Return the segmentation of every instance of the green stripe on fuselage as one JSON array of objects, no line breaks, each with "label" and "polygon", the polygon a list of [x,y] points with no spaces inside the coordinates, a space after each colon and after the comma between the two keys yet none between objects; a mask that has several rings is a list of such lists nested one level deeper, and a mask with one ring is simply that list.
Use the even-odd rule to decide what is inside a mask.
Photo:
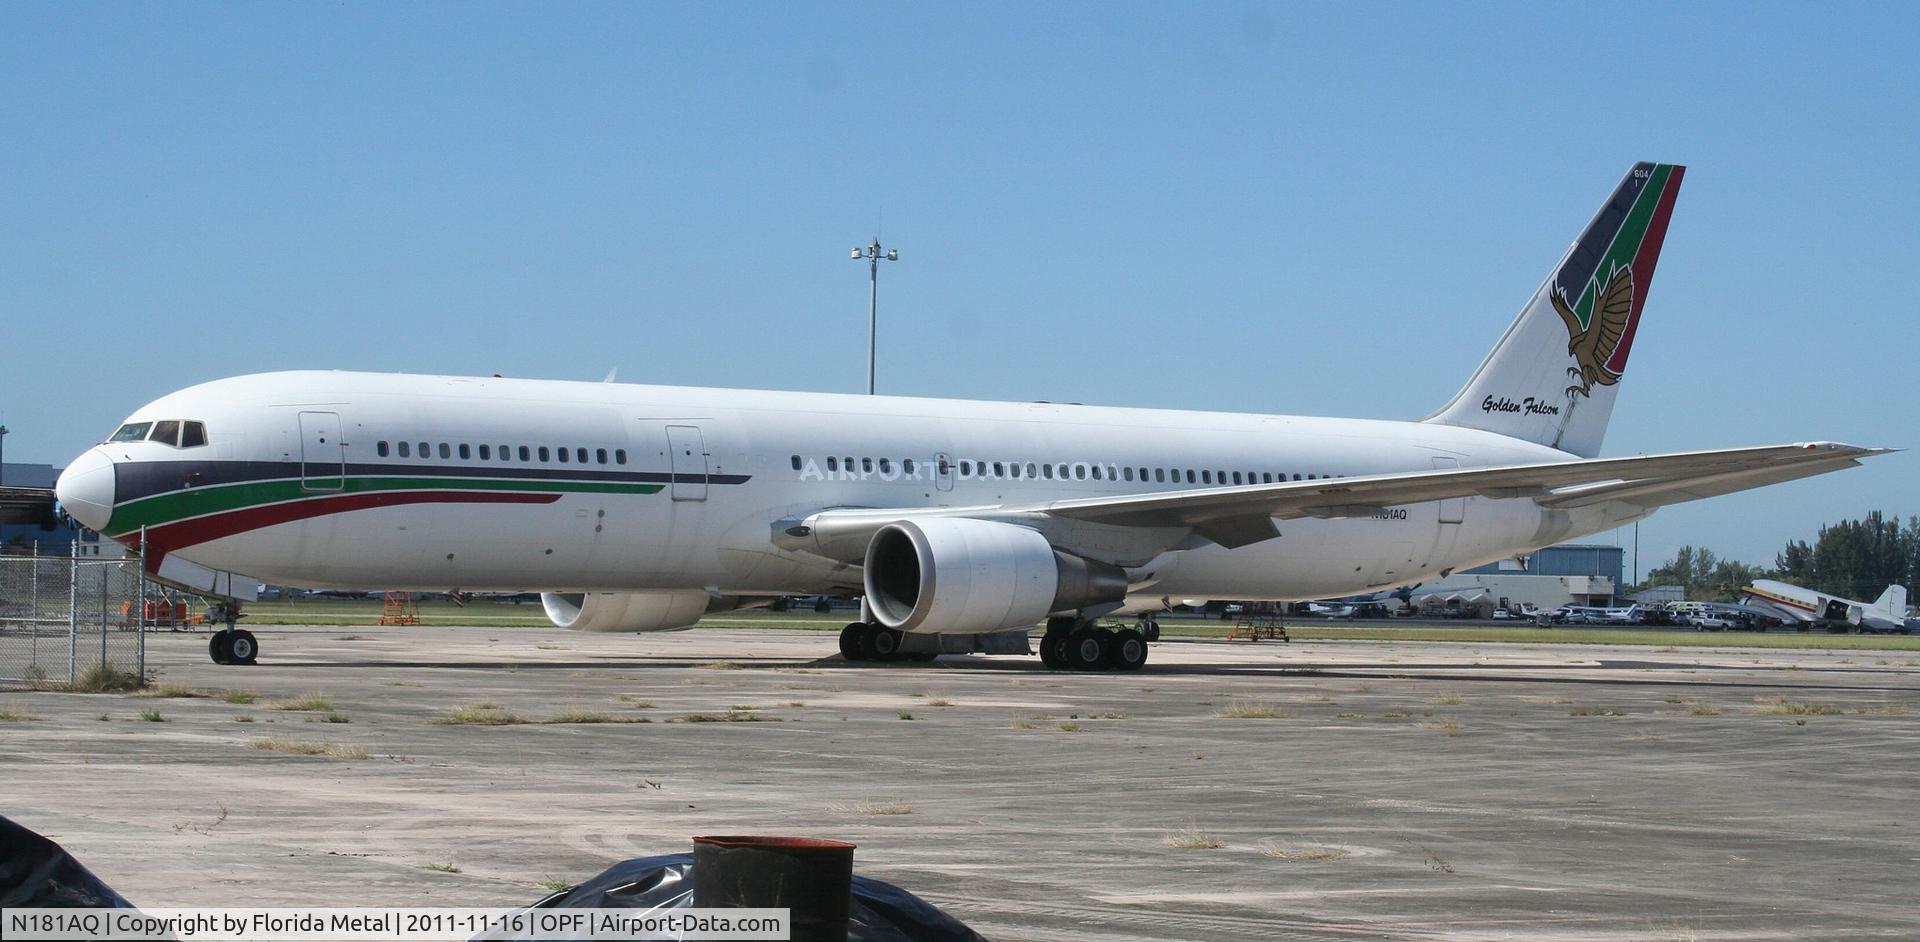
[{"label": "green stripe on fuselage", "polygon": [[[309,490],[299,478],[187,489],[156,495],[116,507],[109,522],[109,535],[119,535],[196,517],[276,503],[349,494],[422,490],[447,490],[481,492],[587,493],[648,495],[658,493],[665,485],[580,481],[390,477],[348,477],[341,489]],[[324,484],[337,484],[339,478],[326,478]]]},{"label": "green stripe on fuselage", "polygon": [[1672,165],[1656,165],[1648,183],[1641,191],[1597,268],[1584,287],[1574,310],[1584,330],[1590,325],[1593,307],[1597,300],[1597,293],[1616,269],[1631,266],[1645,237],[1648,227],[1671,175]]}]

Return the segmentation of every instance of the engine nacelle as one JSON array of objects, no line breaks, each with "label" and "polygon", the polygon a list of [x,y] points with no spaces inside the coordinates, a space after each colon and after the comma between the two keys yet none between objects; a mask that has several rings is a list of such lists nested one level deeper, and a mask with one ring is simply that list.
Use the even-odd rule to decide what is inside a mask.
[{"label": "engine nacelle", "polygon": [[1036,530],[1011,524],[955,517],[930,517],[893,522],[879,529],[869,542],[864,564],[866,599],[875,620],[889,628],[920,633],[988,633],[1031,625],[1051,614],[1123,600],[1128,586],[1124,572],[1116,566],[1060,553]]},{"label": "engine nacelle", "polygon": [[704,590],[634,593],[542,593],[541,599],[546,615],[557,627],[590,632],[641,632],[678,630],[691,627],[710,609],[714,599]]}]

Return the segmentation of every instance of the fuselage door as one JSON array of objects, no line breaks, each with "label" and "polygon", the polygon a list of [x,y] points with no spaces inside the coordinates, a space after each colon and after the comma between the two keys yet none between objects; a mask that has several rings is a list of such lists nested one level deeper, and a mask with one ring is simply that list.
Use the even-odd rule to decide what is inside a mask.
[{"label": "fuselage door", "polygon": [[335,412],[303,412],[298,413],[301,437],[302,484],[305,491],[342,491],[344,484],[344,444],[342,440],[340,416]]},{"label": "fuselage door", "polygon": [[940,453],[935,456],[936,487],[941,491],[950,491],[954,488],[955,474],[955,465],[951,456],[945,453]]},{"label": "fuselage door", "polygon": [[[1453,498],[1439,501],[1438,522],[1442,524],[1461,524],[1464,519],[1465,498]],[[1455,457],[1439,456],[1432,459],[1433,469],[1446,471],[1457,470],[1460,465]]]},{"label": "fuselage door", "polygon": [[700,428],[693,426],[671,425],[666,427],[672,473],[671,496],[674,501],[705,501],[708,493],[708,458]]}]

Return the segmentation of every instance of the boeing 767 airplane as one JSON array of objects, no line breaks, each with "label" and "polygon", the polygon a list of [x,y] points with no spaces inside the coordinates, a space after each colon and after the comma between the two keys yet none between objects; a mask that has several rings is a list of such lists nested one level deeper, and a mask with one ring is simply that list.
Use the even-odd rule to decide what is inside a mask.
[{"label": "boeing 767 airplane", "polygon": [[[848,659],[927,658],[945,651],[1027,651],[1026,630],[1045,621],[1040,656],[1053,669],[1139,669],[1149,657],[1144,632],[1097,627],[1100,616],[1159,608],[1161,598],[1319,599],[1402,585],[1624,525],[1664,506],[1840,470],[1883,450],[1820,442],[1615,458],[1598,458],[1685,168],[1644,162],[1633,166],[1457,395],[1424,420],[1399,421],[490,378],[331,372],[283,372],[218,379],[141,406],[105,442],[74,459],[55,487],[62,508],[80,523],[145,549],[144,566],[159,578],[207,591],[252,578],[297,586],[539,592],[555,625],[596,632],[674,631],[712,613],[800,595],[863,596],[863,619],[840,634]],[[227,629],[211,640],[215,661],[249,664],[259,651],[252,634]]]}]

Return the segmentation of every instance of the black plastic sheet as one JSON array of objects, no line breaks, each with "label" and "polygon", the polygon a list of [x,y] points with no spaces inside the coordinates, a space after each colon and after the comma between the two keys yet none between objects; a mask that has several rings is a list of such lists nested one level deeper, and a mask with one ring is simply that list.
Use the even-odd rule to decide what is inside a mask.
[{"label": "black plastic sheet", "polygon": [[[531,905],[529,909],[609,908],[637,910],[636,914],[657,913],[693,907],[693,855],[674,854],[631,859],[620,863],[572,889],[553,894]],[[987,942],[981,936],[931,904],[889,883],[855,875],[852,881],[848,942]],[[532,936],[483,936],[475,938],[509,940]]]}]

